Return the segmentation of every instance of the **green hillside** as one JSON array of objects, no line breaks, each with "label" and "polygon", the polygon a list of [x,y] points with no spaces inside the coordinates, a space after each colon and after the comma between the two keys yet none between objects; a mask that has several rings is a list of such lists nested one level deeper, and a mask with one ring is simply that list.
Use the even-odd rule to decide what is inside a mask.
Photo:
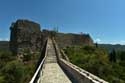
[{"label": "green hillside", "polygon": [[114,49],[118,51],[125,51],[125,45],[115,44],[117,45],[107,44],[99,44],[99,47],[103,48],[109,51],[112,51],[110,50]]},{"label": "green hillside", "polygon": [[[73,47],[68,47],[64,49],[65,52],[69,58],[70,61],[74,64],[92,73],[97,76],[98,76],[103,79],[111,83],[125,83],[125,56],[124,58],[125,52],[120,53],[115,56],[115,55],[114,51],[112,54],[107,54],[109,53],[105,50],[101,48],[99,48],[88,46],[82,47],[84,46],[71,46]],[[120,57],[117,57],[118,56]]]},{"label": "green hillside", "polygon": [[6,47],[4,47],[4,45],[7,46],[7,42],[2,42],[1,46],[0,55],[0,83],[28,83],[31,79],[35,71],[37,64],[38,61],[40,56],[40,53],[38,52],[32,54],[28,51],[30,50],[25,49],[24,52],[25,55],[23,56],[22,60],[17,57],[18,56],[13,55],[11,51],[7,50],[3,50],[6,48],[9,49]]}]

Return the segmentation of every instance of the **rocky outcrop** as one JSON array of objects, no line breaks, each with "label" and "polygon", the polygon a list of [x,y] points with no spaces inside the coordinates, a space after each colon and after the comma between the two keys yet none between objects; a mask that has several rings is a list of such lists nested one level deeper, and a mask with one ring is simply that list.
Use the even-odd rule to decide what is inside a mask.
[{"label": "rocky outcrop", "polygon": [[14,24],[13,22],[10,28],[11,32],[10,43],[10,50],[14,53],[18,54],[19,53],[23,50],[26,49],[31,49],[29,50],[33,52],[41,48],[42,41],[42,37],[40,29],[40,25],[34,22],[26,20],[17,20]]}]

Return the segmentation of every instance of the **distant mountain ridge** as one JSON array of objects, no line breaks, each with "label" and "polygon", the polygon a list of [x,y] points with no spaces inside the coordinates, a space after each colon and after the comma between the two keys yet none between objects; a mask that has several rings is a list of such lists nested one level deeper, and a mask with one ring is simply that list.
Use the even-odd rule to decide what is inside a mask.
[{"label": "distant mountain ridge", "polygon": [[[125,45],[115,44],[117,45],[107,44],[98,44],[98,46],[107,50],[110,51],[113,49],[121,51],[125,51]],[[0,41],[0,51],[1,49],[5,50],[9,50],[9,41]]]},{"label": "distant mountain ridge", "polygon": [[107,44],[98,44],[99,46],[100,47],[105,49],[109,51],[112,51],[110,50],[115,49],[117,51],[125,51],[125,45],[115,44],[117,45]]},{"label": "distant mountain ridge", "polygon": [[0,50],[9,50],[9,41],[0,41]]}]

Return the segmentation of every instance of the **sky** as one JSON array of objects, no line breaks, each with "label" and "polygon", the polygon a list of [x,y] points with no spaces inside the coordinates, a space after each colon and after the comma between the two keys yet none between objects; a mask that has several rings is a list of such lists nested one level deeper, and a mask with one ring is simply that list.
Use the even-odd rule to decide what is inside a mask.
[{"label": "sky", "polygon": [[85,33],[89,33],[95,42],[101,43],[120,44],[125,44],[125,0],[0,0],[0,40],[9,40],[10,36],[10,32],[9,28],[10,28],[12,22],[14,22],[18,19],[27,19],[38,23],[41,25],[41,29],[53,29],[53,27],[58,27],[60,32],[69,33],[75,33],[79,34],[81,32]]}]

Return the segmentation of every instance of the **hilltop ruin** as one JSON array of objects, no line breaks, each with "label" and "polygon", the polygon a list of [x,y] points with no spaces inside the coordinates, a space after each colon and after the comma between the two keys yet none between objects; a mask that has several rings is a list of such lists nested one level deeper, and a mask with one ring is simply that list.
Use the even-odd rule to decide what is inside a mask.
[{"label": "hilltop ruin", "polygon": [[[30,51],[35,52],[36,50],[40,50],[45,40],[48,36],[51,36],[52,31],[44,30],[41,31],[41,29],[40,24],[27,20],[17,20],[16,22],[12,23],[11,27],[10,28],[11,32],[10,41],[10,50],[14,53],[19,54],[24,49],[30,49]],[[84,35],[78,34],[68,34],[60,33],[56,33],[55,38],[55,39],[61,48],[68,46],[75,45],[93,45],[93,41],[89,34],[82,34]]]}]

